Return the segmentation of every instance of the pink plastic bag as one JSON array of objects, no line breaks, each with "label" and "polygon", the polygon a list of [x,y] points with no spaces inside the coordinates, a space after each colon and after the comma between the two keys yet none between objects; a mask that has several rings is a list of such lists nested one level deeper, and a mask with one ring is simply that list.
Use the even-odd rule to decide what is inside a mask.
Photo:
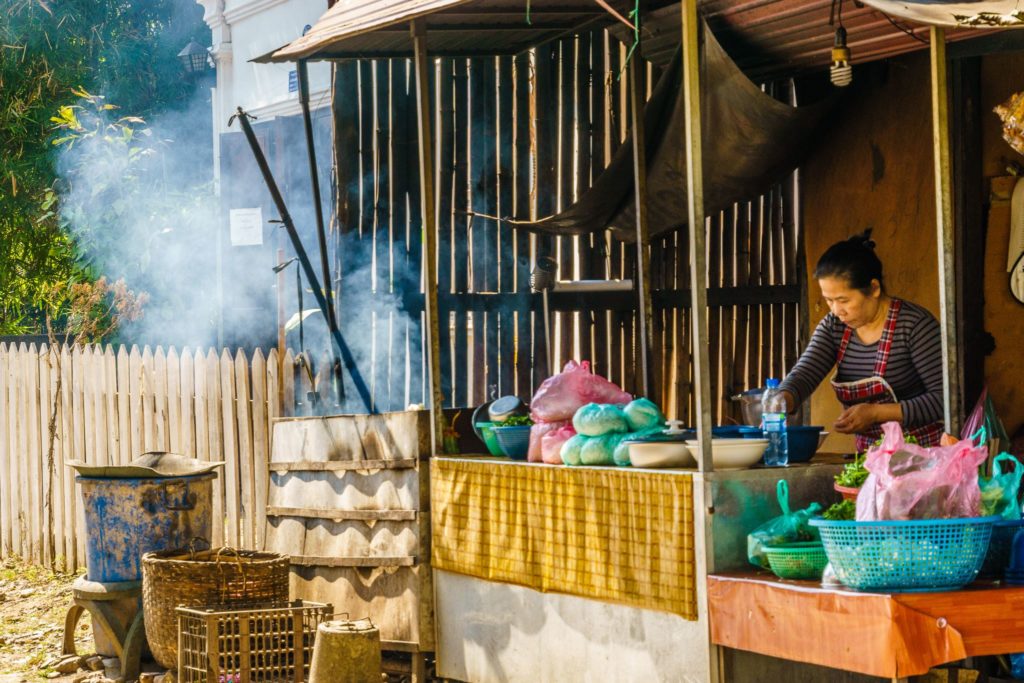
[{"label": "pink plastic bag", "polygon": [[613,404],[626,404],[633,398],[613,383],[604,378],[590,373],[588,360],[578,363],[571,360],[565,366],[562,372],[545,380],[535,394],[531,402],[531,417],[536,422],[553,422],[571,419],[577,410],[586,403]]},{"label": "pink plastic bag", "polygon": [[531,427],[529,441],[527,458],[528,462],[534,462],[538,463],[543,462],[542,457],[542,438],[548,433],[572,424],[571,421],[563,420],[564,421],[546,422],[537,422]]},{"label": "pink plastic bag", "polygon": [[541,441],[542,459],[544,463],[560,465],[563,464],[561,453],[562,445],[571,438],[576,435],[575,429],[570,424],[556,430],[550,431],[543,436]]},{"label": "pink plastic bag", "polygon": [[867,452],[865,467],[871,473],[858,494],[856,516],[857,521],[932,519],[974,517],[980,514],[980,492],[978,482],[978,465],[987,458],[987,448],[976,447],[969,441],[962,441],[950,446],[927,448],[905,442],[901,425],[891,421],[882,426],[884,434],[883,443]]}]

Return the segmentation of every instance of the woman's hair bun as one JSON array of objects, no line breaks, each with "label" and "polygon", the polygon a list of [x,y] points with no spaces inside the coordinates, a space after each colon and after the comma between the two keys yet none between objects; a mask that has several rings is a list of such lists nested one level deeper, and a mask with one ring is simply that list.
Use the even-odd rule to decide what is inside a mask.
[{"label": "woman's hair bun", "polygon": [[876,242],[871,239],[872,228],[867,228],[862,232],[851,237],[849,241],[868,249],[874,250],[876,246]]}]

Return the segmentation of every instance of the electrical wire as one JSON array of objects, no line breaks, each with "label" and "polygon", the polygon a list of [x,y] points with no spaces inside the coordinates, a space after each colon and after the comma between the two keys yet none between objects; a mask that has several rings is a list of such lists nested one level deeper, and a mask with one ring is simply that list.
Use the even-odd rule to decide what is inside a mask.
[{"label": "electrical wire", "polygon": [[898,22],[886,13],[882,12],[883,16],[896,28],[916,40],[928,46],[929,41],[919,36],[911,29],[898,23]]}]

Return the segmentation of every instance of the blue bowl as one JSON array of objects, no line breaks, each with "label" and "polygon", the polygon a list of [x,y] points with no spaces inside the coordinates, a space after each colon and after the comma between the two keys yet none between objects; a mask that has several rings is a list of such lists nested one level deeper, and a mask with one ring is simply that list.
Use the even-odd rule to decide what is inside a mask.
[{"label": "blue bowl", "polygon": [[528,454],[531,426],[527,425],[517,426],[493,426],[492,430],[503,453],[513,459],[525,460]]},{"label": "blue bowl", "polygon": [[[788,464],[808,462],[813,458],[819,447],[820,435],[823,430],[822,426],[788,426],[787,431],[788,453]],[[764,438],[762,429],[754,427],[740,427],[742,438]]]}]

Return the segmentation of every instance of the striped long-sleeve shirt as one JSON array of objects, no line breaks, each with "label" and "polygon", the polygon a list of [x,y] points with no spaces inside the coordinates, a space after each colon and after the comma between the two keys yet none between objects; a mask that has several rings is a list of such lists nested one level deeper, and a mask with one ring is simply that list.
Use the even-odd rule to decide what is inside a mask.
[{"label": "striped long-sleeve shirt", "polygon": [[[901,406],[906,427],[918,427],[943,420],[943,408],[941,334],[939,324],[928,310],[904,300],[898,316],[888,364],[884,377],[892,388]],[[830,312],[818,325],[805,351],[779,387],[794,394],[798,403],[802,402],[825,380],[836,363],[837,354],[846,326]],[[838,369],[837,380],[841,382],[861,380],[873,375],[878,343],[864,345],[853,333]]]}]

